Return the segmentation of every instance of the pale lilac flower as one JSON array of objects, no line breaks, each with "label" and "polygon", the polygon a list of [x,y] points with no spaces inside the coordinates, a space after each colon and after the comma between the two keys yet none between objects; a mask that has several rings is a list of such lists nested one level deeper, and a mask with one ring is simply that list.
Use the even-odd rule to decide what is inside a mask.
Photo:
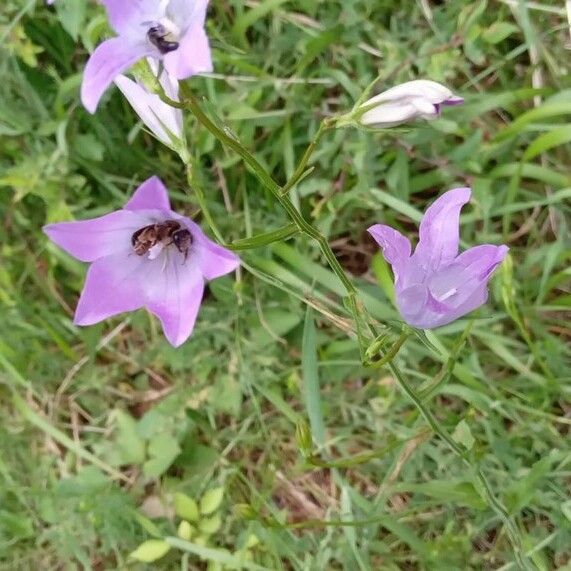
[{"label": "pale lilac flower", "polygon": [[208,39],[205,32],[204,25],[208,0],[102,0],[108,13],[111,24],[118,36],[105,41],[96,48],[86,65],[81,90],[82,101],[87,110],[94,113],[102,95],[117,76],[142,58],[149,57],[162,61],[168,73],[176,79],[184,79],[196,74],[213,70]]},{"label": "pale lilac flower", "polygon": [[[177,147],[182,139],[183,119],[182,111],[167,104],[156,94],[148,92],[144,86],[123,75],[115,77],[115,83],[129,102],[137,114],[154,135],[162,142],[171,147]],[[165,93],[170,99],[178,101],[178,82],[166,73],[162,73],[158,79]],[[151,59],[149,63],[154,74],[158,75],[158,65]]]},{"label": "pale lilac flower", "polygon": [[[98,218],[82,221],[51,224],[44,228],[45,233],[60,247],[79,260],[91,263],[75,314],[74,323],[81,326],[94,324],[112,316],[144,307],[159,318],[168,341],[174,346],[180,346],[192,333],[202,299],[205,282],[229,273],[239,266],[239,257],[208,239],[197,224],[171,210],[167,191],[158,177],[152,177],[142,184],[122,209]],[[171,226],[180,227],[177,234],[171,232],[156,243],[143,241],[141,231],[152,225],[166,226],[167,220]]]},{"label": "pale lilac flower", "polygon": [[362,113],[359,120],[362,125],[377,127],[390,127],[404,123],[419,117],[427,119],[433,119],[439,116],[441,106],[462,104],[463,99],[455,95],[446,87],[436,82],[428,80],[414,80],[393,87],[368,100],[359,107],[358,113]]},{"label": "pale lilac flower", "polygon": [[413,254],[410,241],[391,227],[379,224],[370,227],[368,231],[382,248],[384,257],[392,267],[395,278],[396,301],[401,314],[406,322],[412,326],[429,330],[449,323],[485,304],[488,296],[487,284],[495,268],[502,262],[508,251],[508,247],[487,244],[473,247],[459,254],[459,217],[462,206],[470,201],[471,192],[469,188],[458,188],[442,194],[427,210],[420,224],[419,242]]}]

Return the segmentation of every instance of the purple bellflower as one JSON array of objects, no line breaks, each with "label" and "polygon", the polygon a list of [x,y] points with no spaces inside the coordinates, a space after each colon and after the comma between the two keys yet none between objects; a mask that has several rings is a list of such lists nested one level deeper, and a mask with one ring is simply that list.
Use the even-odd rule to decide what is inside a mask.
[{"label": "purple bellflower", "polygon": [[[148,92],[144,86],[123,75],[119,75],[115,78],[114,82],[129,102],[137,114],[154,135],[167,146],[177,149],[181,146],[183,127],[183,116],[182,111],[167,104],[156,94]],[[178,101],[178,82],[168,74],[164,73],[158,79],[166,95],[173,100]],[[153,74],[158,75],[158,66],[155,61],[150,59],[149,63]]]},{"label": "purple bellflower", "polygon": [[208,0],[102,0],[107,10],[111,24],[118,36],[105,41],[96,48],[85,67],[81,92],[81,99],[88,112],[94,113],[101,97],[116,77],[144,57],[149,57],[163,61],[166,70],[174,79],[184,79],[199,73],[212,71],[211,53],[204,26]]},{"label": "purple bellflower", "polygon": [[94,324],[112,316],[144,307],[160,319],[166,338],[174,347],[180,346],[191,335],[201,303],[205,282],[229,273],[238,267],[239,259],[235,254],[209,240],[194,221],[172,212],[166,188],[159,178],[153,177],[142,184],[122,209],[98,218],[83,221],[56,223],[44,227],[44,231],[54,243],[79,260],[91,263],[75,314],[74,323],[81,326]]},{"label": "purple bellflower", "polygon": [[479,307],[487,301],[488,293],[487,284],[494,270],[502,262],[508,251],[508,247],[487,244],[473,247],[459,254],[459,220],[461,207],[470,201],[471,192],[469,188],[457,188],[443,194],[427,210],[420,224],[418,244],[413,254],[410,241],[395,229],[385,225],[377,224],[369,228],[369,232],[380,246],[387,261],[392,267],[395,278],[395,287],[397,306],[404,320],[411,326],[424,329],[432,329],[449,323]]},{"label": "purple bellflower", "polygon": [[360,106],[359,111],[362,115],[359,120],[362,125],[380,128],[396,126],[419,117],[430,120],[438,117],[442,106],[463,104],[463,98],[455,95],[446,86],[430,80],[413,80],[393,87],[371,98]]}]

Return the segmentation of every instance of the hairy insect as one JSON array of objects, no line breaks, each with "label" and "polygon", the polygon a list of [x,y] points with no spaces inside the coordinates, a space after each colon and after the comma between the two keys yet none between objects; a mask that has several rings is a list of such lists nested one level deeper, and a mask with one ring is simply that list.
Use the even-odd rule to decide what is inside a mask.
[{"label": "hairy insect", "polygon": [[185,262],[187,258],[189,250],[192,244],[192,235],[188,229],[180,229],[173,232],[172,236],[172,241],[176,247],[184,256]]},{"label": "hairy insect", "polygon": [[166,246],[174,244],[178,251],[183,254],[186,261],[192,241],[192,236],[189,230],[183,227],[180,222],[173,220],[167,220],[160,223],[151,224],[140,229],[132,234],[131,241],[135,253],[140,256],[144,255],[157,244],[162,243]]},{"label": "hairy insect", "polygon": [[164,55],[179,48],[179,42],[176,40],[174,35],[161,24],[150,27],[147,33],[148,40]]}]

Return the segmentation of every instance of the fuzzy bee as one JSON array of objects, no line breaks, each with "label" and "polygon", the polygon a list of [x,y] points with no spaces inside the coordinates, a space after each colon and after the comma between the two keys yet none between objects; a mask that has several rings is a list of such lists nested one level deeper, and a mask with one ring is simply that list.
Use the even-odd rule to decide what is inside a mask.
[{"label": "fuzzy bee", "polygon": [[174,35],[165,28],[165,26],[158,24],[150,27],[147,33],[147,37],[150,43],[156,47],[163,55],[176,50],[179,48],[179,42],[175,39]]},{"label": "fuzzy bee", "polygon": [[151,224],[140,229],[133,233],[131,240],[132,246],[136,254],[140,256],[145,255],[152,248],[159,243],[163,243],[165,247],[174,244],[178,251],[183,254],[186,262],[189,250],[192,244],[192,236],[189,230],[183,227],[180,222],[173,220],[167,220],[160,223]]}]

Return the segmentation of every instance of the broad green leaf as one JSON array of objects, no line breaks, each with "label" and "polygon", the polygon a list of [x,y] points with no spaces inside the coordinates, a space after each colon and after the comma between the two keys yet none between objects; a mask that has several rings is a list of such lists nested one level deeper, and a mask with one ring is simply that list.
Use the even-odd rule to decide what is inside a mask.
[{"label": "broad green leaf", "polygon": [[148,449],[149,460],[144,464],[143,469],[145,476],[150,477],[157,477],[163,474],[170,466],[180,452],[180,448],[177,442],[171,434],[167,433],[160,433],[151,439]]},{"label": "broad green leaf", "polygon": [[224,487],[217,487],[206,492],[201,499],[200,504],[200,513],[203,515],[207,515],[211,514],[219,508],[222,502],[224,494]]},{"label": "broad green leaf", "polygon": [[151,563],[161,558],[168,553],[171,547],[168,543],[162,540],[148,540],[143,543],[134,551],[128,556],[131,558],[146,563]]},{"label": "broad green leaf", "polygon": [[214,516],[207,518],[201,520],[199,524],[199,528],[201,532],[205,533],[210,535],[216,533],[220,528],[222,524],[221,520],[220,515],[216,514]]},{"label": "broad green leaf", "polygon": [[167,537],[165,540],[173,547],[197,556],[206,561],[212,561],[220,563],[226,566],[230,569],[243,569],[255,571],[269,571],[269,568],[261,566],[251,562],[245,561],[233,555],[224,549],[208,547],[200,545],[196,542],[190,542],[174,537]]},{"label": "broad green leaf", "polygon": [[121,410],[117,410],[116,414],[117,432],[115,441],[121,456],[122,464],[139,464],[145,462],[145,443],[138,433],[137,428],[137,422],[128,414]]},{"label": "broad green leaf", "polygon": [[502,41],[511,35],[519,31],[519,28],[515,25],[511,23],[502,21],[495,22],[488,28],[483,32],[482,37],[485,41],[492,44],[496,44]]},{"label": "broad green leaf", "polygon": [[458,424],[453,432],[452,437],[455,441],[463,445],[467,449],[469,450],[474,446],[475,440],[472,434],[469,426],[465,420],[461,420]]},{"label": "broad green leaf", "polygon": [[178,537],[186,541],[190,540],[195,531],[191,524],[187,520],[182,520],[179,525],[177,529],[177,533]]},{"label": "broad green leaf", "polygon": [[197,503],[194,499],[183,493],[176,493],[174,496],[174,506],[176,514],[183,519],[193,522],[199,521],[199,511]]}]

